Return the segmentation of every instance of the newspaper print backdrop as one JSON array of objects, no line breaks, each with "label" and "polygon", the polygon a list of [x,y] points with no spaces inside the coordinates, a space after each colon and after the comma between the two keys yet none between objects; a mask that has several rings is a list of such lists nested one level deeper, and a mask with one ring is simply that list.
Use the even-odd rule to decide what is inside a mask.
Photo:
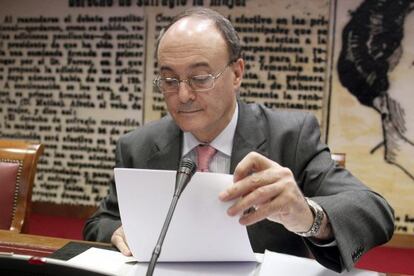
[{"label": "newspaper print backdrop", "polygon": [[414,11],[413,13],[414,1],[370,0],[354,0],[350,1],[336,1],[335,8],[336,25],[335,36],[333,79],[330,92],[331,104],[329,110],[328,142],[333,151],[346,153],[347,167],[370,187],[384,195],[394,208],[396,216],[396,229],[398,233],[414,234],[414,209],[412,204],[414,193],[414,115],[412,90],[414,86]]},{"label": "newspaper print backdrop", "polygon": [[313,112],[322,122],[322,111],[326,68],[329,0],[295,1],[288,0],[274,1],[169,1],[113,0],[91,1],[77,0],[59,1],[1,0],[0,8],[0,136],[40,141],[46,145],[46,151],[40,162],[33,194],[33,201],[95,205],[106,195],[114,164],[114,149],[117,138],[124,133],[146,122],[160,118],[166,113],[162,95],[153,90],[152,81],[156,74],[156,62],[154,58],[154,46],[156,37],[161,28],[167,24],[173,15],[183,9],[200,5],[213,8],[228,16],[233,21],[243,40],[247,72],[240,94],[245,101],[260,102],[272,108],[298,109]]}]

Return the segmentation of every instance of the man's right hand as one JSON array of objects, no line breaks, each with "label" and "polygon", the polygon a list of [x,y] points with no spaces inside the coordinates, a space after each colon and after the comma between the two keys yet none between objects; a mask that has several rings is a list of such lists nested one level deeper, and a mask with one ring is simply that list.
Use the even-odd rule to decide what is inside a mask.
[{"label": "man's right hand", "polygon": [[132,256],[132,254],[126,242],[124,231],[122,226],[121,226],[116,230],[115,230],[111,238],[111,243],[120,250],[121,253],[126,256]]}]

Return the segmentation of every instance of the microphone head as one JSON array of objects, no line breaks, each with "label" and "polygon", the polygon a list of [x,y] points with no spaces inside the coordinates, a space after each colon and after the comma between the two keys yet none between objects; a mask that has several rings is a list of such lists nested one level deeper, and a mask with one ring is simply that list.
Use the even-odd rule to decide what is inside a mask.
[{"label": "microphone head", "polygon": [[185,158],[181,160],[181,161],[178,169],[176,175],[175,191],[175,195],[180,196],[182,192],[185,188],[191,179],[197,169],[195,162],[188,158]]},{"label": "microphone head", "polygon": [[193,176],[197,169],[197,166],[194,161],[188,158],[183,158],[180,163],[178,172],[176,173],[182,173],[186,174],[191,177]]}]

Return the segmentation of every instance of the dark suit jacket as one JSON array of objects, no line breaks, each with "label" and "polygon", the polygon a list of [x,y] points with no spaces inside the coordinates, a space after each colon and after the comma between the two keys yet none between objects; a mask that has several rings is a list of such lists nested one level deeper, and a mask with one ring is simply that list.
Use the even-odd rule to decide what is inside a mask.
[{"label": "dark suit jacket", "polygon": [[[335,166],[327,146],[320,142],[320,133],[317,120],[308,113],[272,111],[260,105],[254,104],[249,105],[239,102],[239,117],[234,139],[231,160],[231,174],[242,158],[252,151],[258,152],[292,171],[298,184],[304,195],[311,198],[322,206],[328,216],[338,245],[331,247],[321,247],[288,231],[280,224],[264,220],[247,228],[252,247],[255,252],[264,252],[264,249],[301,256],[309,256],[309,249],[319,262],[329,268],[338,271],[344,268],[350,269],[363,253],[369,249],[390,239],[393,232],[393,211],[383,198],[369,189],[347,171]],[[116,167],[176,170],[179,164],[181,153],[182,133],[171,117],[167,116],[158,121],[147,124],[120,138],[117,145],[116,158]],[[112,182],[108,197],[103,200],[98,210],[85,226],[84,235],[87,240],[103,241],[109,242],[113,232],[121,225],[115,187]]]}]

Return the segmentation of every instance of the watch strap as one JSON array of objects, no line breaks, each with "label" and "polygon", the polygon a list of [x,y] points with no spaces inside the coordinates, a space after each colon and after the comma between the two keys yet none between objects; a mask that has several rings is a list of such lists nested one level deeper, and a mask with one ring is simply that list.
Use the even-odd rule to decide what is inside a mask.
[{"label": "watch strap", "polygon": [[323,210],[321,206],[312,200],[306,197],[305,198],[305,199],[311,210],[314,216],[314,220],[313,223],[308,231],[302,232],[295,232],[296,234],[301,236],[304,237],[314,237],[320,232],[323,219],[325,215]]}]

